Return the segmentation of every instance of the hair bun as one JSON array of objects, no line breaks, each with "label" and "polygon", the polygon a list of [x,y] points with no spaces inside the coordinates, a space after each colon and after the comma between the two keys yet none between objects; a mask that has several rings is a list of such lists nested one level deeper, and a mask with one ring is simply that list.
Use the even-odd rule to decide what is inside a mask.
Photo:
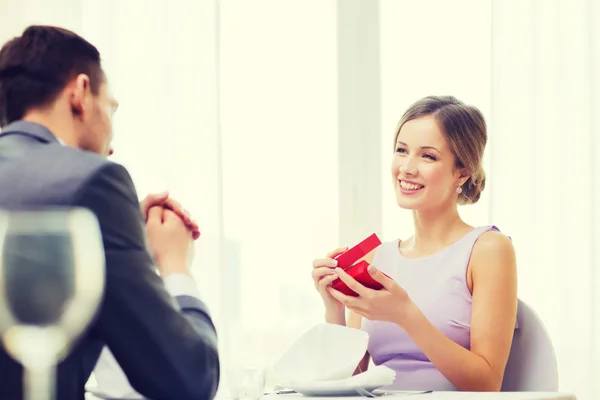
[{"label": "hair bun", "polygon": [[480,198],[481,194],[485,187],[486,177],[485,173],[482,168],[478,173],[470,177],[465,183],[462,188],[463,189],[459,197],[459,202],[462,204],[475,204]]}]

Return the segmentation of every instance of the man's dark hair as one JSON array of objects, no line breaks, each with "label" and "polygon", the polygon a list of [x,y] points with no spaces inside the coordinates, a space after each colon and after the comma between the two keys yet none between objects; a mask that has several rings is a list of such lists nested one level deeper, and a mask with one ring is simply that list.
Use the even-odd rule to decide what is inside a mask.
[{"label": "man's dark hair", "polygon": [[0,51],[0,126],[4,126],[23,117],[26,112],[33,108],[46,106],[53,102],[66,85],[79,74],[89,75],[92,94],[98,94],[99,88],[104,79],[100,56],[96,47],[75,33],[59,27],[33,25],[27,28],[20,37],[16,37],[6,43]]}]

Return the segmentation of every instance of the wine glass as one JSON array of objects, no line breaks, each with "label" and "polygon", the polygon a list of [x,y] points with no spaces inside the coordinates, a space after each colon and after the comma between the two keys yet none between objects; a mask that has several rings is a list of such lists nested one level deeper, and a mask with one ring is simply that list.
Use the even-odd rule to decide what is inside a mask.
[{"label": "wine glass", "polygon": [[55,208],[23,211],[0,211],[0,335],[7,353],[22,364],[24,369],[24,390],[28,400],[50,400],[54,398],[56,389],[55,373],[57,364],[67,355],[72,345],[90,323],[96,313],[103,293],[105,281],[105,259],[99,224],[94,214],[84,208]]},{"label": "wine glass", "polygon": [[231,399],[236,400],[257,400],[263,397],[266,383],[266,368],[259,365],[237,365],[228,369],[228,376],[230,395]]}]

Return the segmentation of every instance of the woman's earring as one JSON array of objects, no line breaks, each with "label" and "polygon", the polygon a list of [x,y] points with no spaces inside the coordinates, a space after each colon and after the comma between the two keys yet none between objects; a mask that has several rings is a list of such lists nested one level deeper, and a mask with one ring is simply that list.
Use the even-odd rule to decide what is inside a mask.
[{"label": "woman's earring", "polygon": [[462,192],[462,187],[460,186],[458,186],[456,190],[457,194],[461,194]]}]

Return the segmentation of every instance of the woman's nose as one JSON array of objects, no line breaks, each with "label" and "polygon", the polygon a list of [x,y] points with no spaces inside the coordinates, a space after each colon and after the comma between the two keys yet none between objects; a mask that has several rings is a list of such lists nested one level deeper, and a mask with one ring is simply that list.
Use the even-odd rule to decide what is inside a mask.
[{"label": "woman's nose", "polygon": [[412,176],[416,174],[416,165],[415,161],[411,158],[406,158],[403,163],[399,166],[399,170],[400,174],[406,175],[410,175]]}]

